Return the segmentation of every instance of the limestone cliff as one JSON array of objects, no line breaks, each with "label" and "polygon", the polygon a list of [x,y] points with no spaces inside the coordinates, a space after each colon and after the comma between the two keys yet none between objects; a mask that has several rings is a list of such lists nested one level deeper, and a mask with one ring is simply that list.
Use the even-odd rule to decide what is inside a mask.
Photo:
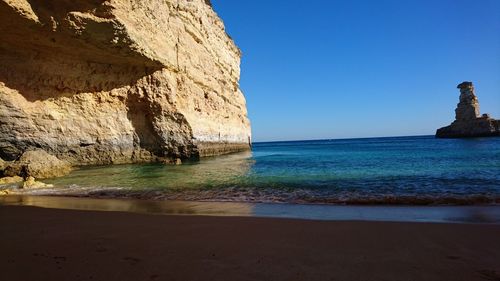
[{"label": "limestone cliff", "polygon": [[240,64],[240,51],[225,31],[223,23],[213,10],[208,0],[0,0],[0,157],[6,160],[18,159],[25,151],[41,149],[75,165],[139,162],[220,154],[249,148],[251,135],[244,97],[239,88]]},{"label": "limestone cliff", "polygon": [[456,87],[460,89],[460,99],[455,111],[456,115],[455,120],[451,125],[438,129],[435,136],[442,138],[478,137],[483,136],[500,136],[500,121],[492,118],[487,114],[480,115],[479,103],[474,91],[474,88],[472,82],[463,82]]}]

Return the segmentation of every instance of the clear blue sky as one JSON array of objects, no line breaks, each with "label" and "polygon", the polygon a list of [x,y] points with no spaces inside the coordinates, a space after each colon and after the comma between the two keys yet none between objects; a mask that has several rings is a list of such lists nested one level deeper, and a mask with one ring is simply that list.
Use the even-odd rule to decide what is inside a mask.
[{"label": "clear blue sky", "polygon": [[226,30],[243,52],[240,84],[246,98],[255,141],[338,138],[434,134],[437,128],[452,123],[459,93],[455,86],[465,80],[474,82],[482,110],[500,119],[500,0],[286,0],[212,0],[215,10],[225,22]]}]

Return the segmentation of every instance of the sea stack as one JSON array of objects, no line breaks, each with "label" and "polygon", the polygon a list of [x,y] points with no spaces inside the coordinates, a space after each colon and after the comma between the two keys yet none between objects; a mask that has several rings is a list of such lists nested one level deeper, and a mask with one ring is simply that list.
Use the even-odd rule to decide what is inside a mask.
[{"label": "sea stack", "polygon": [[25,0],[0,0],[0,119],[0,158],[9,161],[18,159],[28,151],[43,151],[73,165],[88,165],[160,161],[170,163],[179,163],[181,159],[220,154],[250,149],[251,134],[245,99],[239,87],[241,52],[225,31],[224,24],[214,11],[209,0],[94,1],[78,0],[29,1]]},{"label": "sea stack", "polygon": [[496,136],[500,136],[500,121],[492,118],[487,114],[480,115],[479,102],[475,94],[472,82],[463,82],[456,87],[460,90],[460,100],[455,111],[456,115],[455,120],[451,125],[438,129],[436,133],[436,137],[441,138],[451,138],[474,137]]}]

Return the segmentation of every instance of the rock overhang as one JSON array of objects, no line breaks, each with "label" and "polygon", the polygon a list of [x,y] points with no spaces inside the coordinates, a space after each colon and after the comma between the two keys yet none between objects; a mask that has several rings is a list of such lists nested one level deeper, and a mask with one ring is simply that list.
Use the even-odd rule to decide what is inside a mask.
[{"label": "rock overhang", "polygon": [[251,133],[244,97],[239,88],[240,51],[226,33],[222,22],[212,9],[209,1],[150,1],[146,3],[122,0],[112,1],[12,0],[0,2],[0,30],[4,37],[0,45],[0,153],[3,158],[12,159],[31,149],[42,149],[75,165],[160,161],[164,158],[187,158],[231,152],[250,148]]}]

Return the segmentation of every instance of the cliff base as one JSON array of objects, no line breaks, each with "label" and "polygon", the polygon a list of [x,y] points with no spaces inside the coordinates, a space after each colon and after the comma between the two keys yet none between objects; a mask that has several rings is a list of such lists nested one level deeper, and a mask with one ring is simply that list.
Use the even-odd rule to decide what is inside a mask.
[{"label": "cliff base", "polygon": [[454,121],[451,125],[438,129],[436,133],[436,137],[441,138],[458,138],[477,137],[481,137],[500,136],[500,121],[490,118],[485,117],[481,118],[477,118],[476,120],[464,121]]}]

